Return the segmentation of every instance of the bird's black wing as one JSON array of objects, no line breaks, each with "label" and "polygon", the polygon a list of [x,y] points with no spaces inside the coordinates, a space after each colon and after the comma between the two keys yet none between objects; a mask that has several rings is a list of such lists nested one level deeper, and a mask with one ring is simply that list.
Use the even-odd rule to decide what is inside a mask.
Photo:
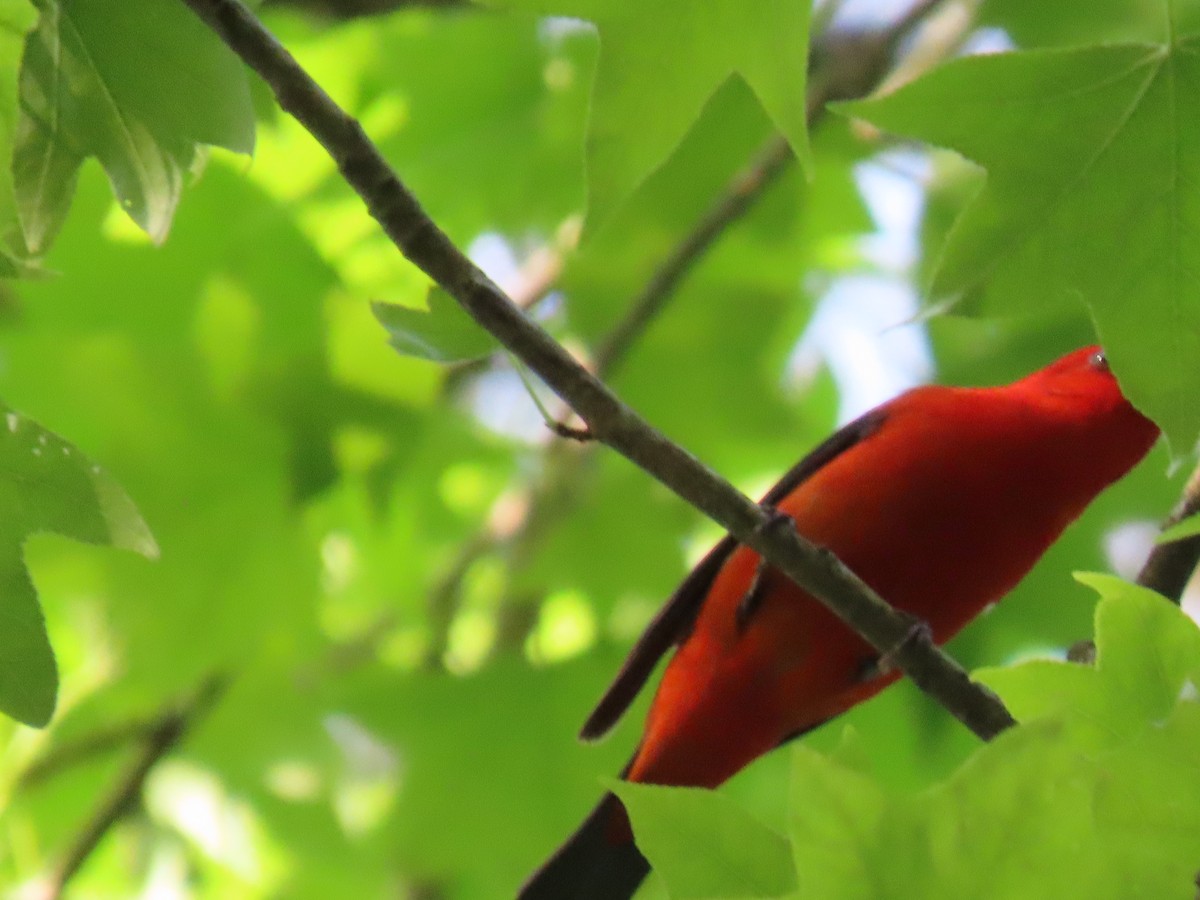
[{"label": "bird's black wing", "polygon": [[[738,545],[733,536],[725,536],[686,577],[660,610],[631,651],[614,680],[586,721],[580,735],[585,740],[599,739],[616,724],[640,691],[664,653],[687,637],[718,573]],[[761,499],[764,506],[774,506],[824,466],[878,430],[887,414],[881,409],[876,409],[845,425],[815,448],[793,467]]]}]

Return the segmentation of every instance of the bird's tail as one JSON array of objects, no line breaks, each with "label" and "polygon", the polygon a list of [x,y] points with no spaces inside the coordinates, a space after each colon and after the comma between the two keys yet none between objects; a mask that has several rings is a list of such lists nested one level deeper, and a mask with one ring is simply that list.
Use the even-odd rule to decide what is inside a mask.
[{"label": "bird's tail", "polygon": [[629,900],[650,870],[650,865],[629,837],[624,810],[616,796],[608,792],[574,834],[528,880],[518,894],[518,900]]}]

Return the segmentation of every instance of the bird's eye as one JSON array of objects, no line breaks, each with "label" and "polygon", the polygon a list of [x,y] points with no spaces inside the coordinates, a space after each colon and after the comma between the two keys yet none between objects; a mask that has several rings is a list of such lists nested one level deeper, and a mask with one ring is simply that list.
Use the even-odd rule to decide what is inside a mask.
[{"label": "bird's eye", "polygon": [[1088,362],[1091,367],[1099,371],[1105,372],[1109,372],[1109,366],[1107,358],[1103,351],[1098,351],[1090,355]]}]

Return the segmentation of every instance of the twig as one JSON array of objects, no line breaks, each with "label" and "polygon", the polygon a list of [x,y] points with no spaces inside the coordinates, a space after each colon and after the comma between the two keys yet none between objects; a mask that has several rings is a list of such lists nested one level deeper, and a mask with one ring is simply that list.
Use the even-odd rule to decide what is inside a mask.
[{"label": "twig", "polygon": [[264,6],[285,6],[302,9],[334,19],[349,19],[389,13],[404,9],[422,9],[465,10],[470,7],[469,0],[264,0]]},{"label": "twig", "polygon": [[810,92],[809,116],[820,113],[813,105],[860,98],[878,87],[889,69],[896,51],[933,12],[947,0],[916,0],[890,27],[879,29],[830,29],[813,48],[810,83],[815,89]]},{"label": "twig", "polygon": [[145,736],[141,752],[133,759],[76,837],[44,885],[46,900],[58,900],[71,880],[81,868],[111,828],[135,806],[147,778],[154,766],[176,747],[186,734],[220,697],[228,683],[224,676],[215,675],[206,678],[187,701],[165,710]]},{"label": "twig", "polygon": [[184,0],[273,90],[280,106],[298,119],[332,156],[344,177],[401,252],[457,300],[472,317],[518,357],[582,418],[595,438],[621,453],[763,556],[804,589],[818,597],[881,653],[893,653],[898,667],[983,739],[989,739],[1014,723],[1012,717],[993,693],[971,682],[965,671],[928,641],[910,640],[911,621],[888,605],[830,552],[813,545],[791,530],[764,529],[768,518],[759,506],[643,420],[511,302],[438,228],[368,139],[360,124],[338,107],[239,0]]},{"label": "twig", "polygon": [[64,769],[72,767],[104,753],[118,749],[138,739],[143,738],[159,725],[158,717],[130,720],[96,730],[76,740],[56,745],[26,768],[18,778],[17,788],[24,790],[34,787],[52,777]]},{"label": "twig", "polygon": [[741,217],[788,166],[794,158],[790,146],[782,136],[775,136],[769,140],[745,169],[737,174],[692,230],[655,271],[640,295],[631,303],[629,311],[599,344],[594,357],[596,373],[603,379],[615,371],[635,342],[667,304],[684,278],[731,224]]},{"label": "twig", "polygon": [[[1183,593],[1200,560],[1200,535],[1156,545],[1137,577],[1137,583],[1155,590],[1177,604],[1181,602]],[[1197,468],[1188,481],[1180,500],[1162,525],[1164,530],[1193,515],[1200,513],[1200,468]]]},{"label": "twig", "polygon": [[461,545],[452,563],[430,592],[428,606],[432,636],[424,657],[425,667],[429,669],[440,668],[447,649],[450,627],[458,607],[458,599],[463,581],[475,562],[482,558],[495,546],[495,531],[491,528],[485,528]]}]

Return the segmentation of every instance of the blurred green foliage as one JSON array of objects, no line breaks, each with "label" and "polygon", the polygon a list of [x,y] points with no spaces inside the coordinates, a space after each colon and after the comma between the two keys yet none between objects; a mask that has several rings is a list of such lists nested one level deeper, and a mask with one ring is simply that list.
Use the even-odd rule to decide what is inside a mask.
[{"label": "blurred green foliage", "polygon": [[[138,805],[108,832],[70,884],[76,896],[127,896],[173,887],[192,897],[414,897],[466,900],[507,896],[586,811],[636,743],[643,702],[603,745],[578,745],[576,730],[644,623],[715,534],[697,515],[621,457],[551,441],[510,360],[483,341],[443,316],[424,276],[395,254],[318,147],[176,0],[122,0],[118,17],[97,0],[0,0],[0,148],[0,230],[9,274],[41,272],[0,290],[0,396],[22,429],[70,450],[41,482],[23,475],[33,455],[8,454],[0,483],[9,537],[2,616],[38,625],[26,579],[35,585],[60,679],[55,717],[42,731],[0,718],[0,893],[30,889],[53,875],[154,727],[216,673],[230,686],[150,774]],[[638,35],[674,35],[665,4],[621,2],[597,23],[529,17],[528,10],[585,15],[592,4],[519,4],[526,12],[408,9],[356,23],[315,22],[273,7],[268,23],[324,87],[360,120],[436,220],[483,261],[555,336],[586,357],[603,341],[670,251],[777,126],[801,150],[805,4],[761,2],[761,12],[694,22],[696,33],[639,47]],[[798,363],[797,345],[829,288],[863,274],[906,286],[931,276],[978,178],[939,152],[898,176],[927,199],[914,260],[896,263],[868,249],[893,196],[864,196],[863,169],[893,170],[895,139],[831,117],[811,134],[811,167],[789,169],[703,258],[610,378],[616,390],[661,429],[748,491],[758,491],[835,426],[844,382]],[[952,875],[960,897],[1031,811],[995,805],[1002,786],[1030,781],[1031,797],[1078,760],[1056,731],[1070,710],[1032,710],[1048,719],[981,752],[969,734],[907,683],[844,717],[857,736],[848,748],[839,723],[753,765],[722,790],[777,835],[823,824],[840,861],[800,865],[800,886],[849,879],[845,853],[860,853],[866,879],[958,824],[987,820]],[[985,318],[940,317],[895,326],[928,341],[940,381],[979,384],[1007,381],[1094,337],[1091,317],[1122,312],[1117,372],[1171,419],[1181,454],[1197,420],[1178,374],[1191,371],[1190,202],[1181,186],[1162,195],[1179,229],[1164,258],[1120,253],[1119,225],[1102,219],[1069,259],[1033,254],[1013,276],[998,258]],[[1180,490],[1162,447],[1077,522],[1015,593],[951,645],[969,668],[1059,648],[1091,632],[1095,596],[1069,572],[1112,568],[1114,536],[1161,518]],[[1025,113],[938,93],[937,106],[912,112],[912,133],[942,140],[925,118],[989,129],[987,165],[1065,166],[1054,140],[1081,112],[1060,96],[1044,142],[1029,146]],[[1159,39],[1169,67],[1178,51],[1130,4],[1098,4],[1069,29],[1036,4],[995,1],[979,14],[1028,49],[1114,39]],[[1105,747],[1103,759],[1130,766],[1141,807],[1194,796],[1186,767],[1150,769],[1190,734],[1191,699],[1159,712],[1184,730]],[[38,723],[55,700],[52,660],[14,655],[0,638],[0,709]],[[1198,150],[1181,130],[1098,194],[1086,179],[1066,189],[1084,211],[1139,184],[1171,152],[1182,184]],[[1154,831],[1103,868],[1175,878],[1187,841],[1152,846]],[[879,842],[841,814],[925,816],[913,795],[937,799],[908,842]],[[395,353],[370,303],[405,306],[395,327],[458,360],[449,365]],[[1157,626],[1102,633],[1102,663],[1154,652]],[[1093,310],[1059,287],[1071,271],[1105,278],[1114,292]],[[1038,835],[1086,827],[1074,805],[1037,805]],[[1020,73],[1109,51],[992,62]],[[824,790],[788,803],[789,766]],[[779,885],[779,846],[754,848],[768,880]],[[148,549],[143,520],[162,553],[154,560],[84,540]],[[1169,109],[1138,107],[1156,128],[1170,128]],[[1091,791],[1099,770],[1085,767],[1067,786]],[[1030,295],[1012,303],[1004,279],[1018,277]],[[906,88],[910,99],[939,84],[936,73]],[[699,800],[720,821],[725,800]],[[1176,109],[1195,91],[1181,78]]]}]

